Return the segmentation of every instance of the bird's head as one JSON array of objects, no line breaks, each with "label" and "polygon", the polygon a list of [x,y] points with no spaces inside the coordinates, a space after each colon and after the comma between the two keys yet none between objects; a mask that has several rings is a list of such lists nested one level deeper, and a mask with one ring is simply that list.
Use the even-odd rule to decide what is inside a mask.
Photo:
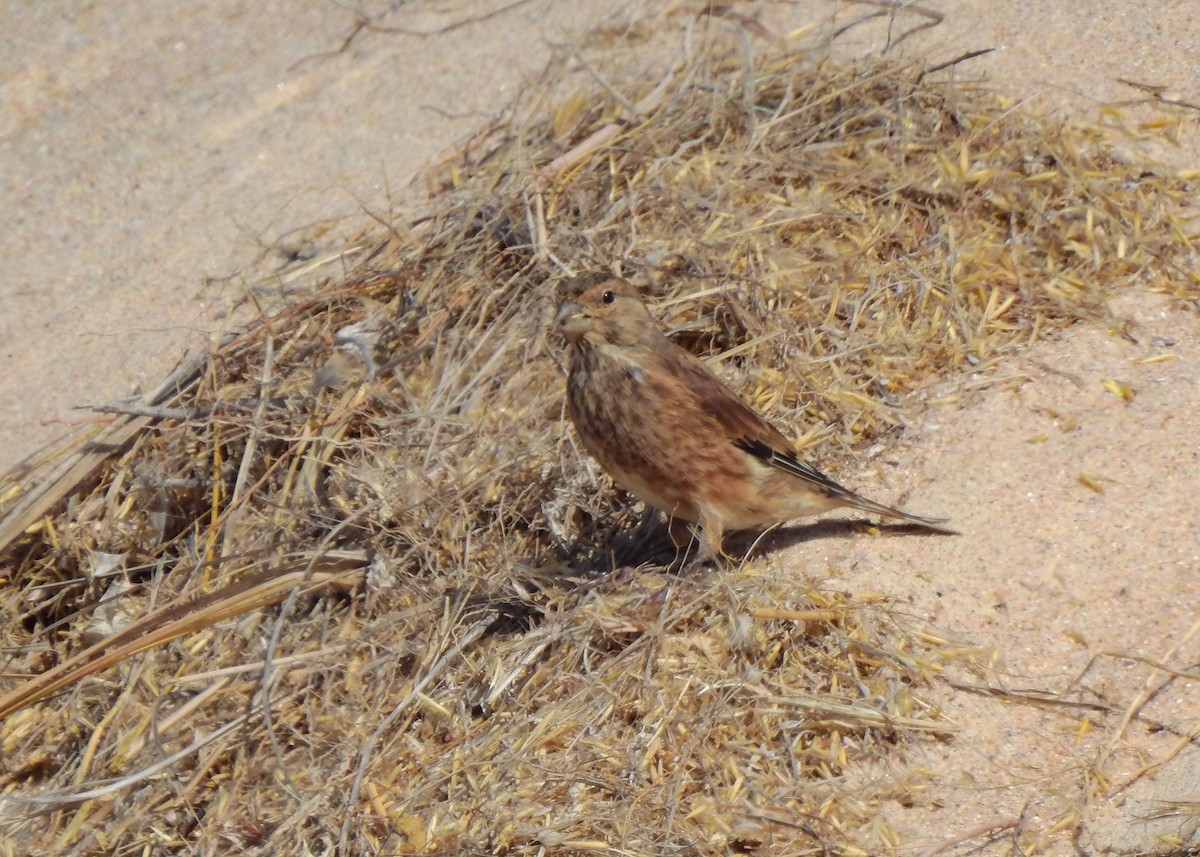
[{"label": "bird's head", "polygon": [[586,274],[567,281],[563,289],[563,297],[554,319],[554,328],[572,344],[606,344],[623,347],[652,343],[663,336],[652,317],[645,307],[636,289],[626,281],[607,274]]}]

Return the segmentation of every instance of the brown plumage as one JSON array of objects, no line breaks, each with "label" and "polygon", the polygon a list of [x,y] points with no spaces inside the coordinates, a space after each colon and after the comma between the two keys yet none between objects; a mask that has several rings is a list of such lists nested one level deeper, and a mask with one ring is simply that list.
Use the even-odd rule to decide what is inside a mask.
[{"label": "brown plumage", "polygon": [[843,506],[935,528],[943,519],[919,517],[860,497],[798,458],[794,447],[780,431],[744,403],[696,357],[672,342],[660,330],[633,287],[625,281],[602,274],[581,276],[569,282],[553,323],[571,346],[567,397],[570,416],[584,444],[620,487],[668,516],[677,546],[688,540],[686,524],[699,524],[704,552],[711,559],[720,555],[725,530],[756,529]]}]

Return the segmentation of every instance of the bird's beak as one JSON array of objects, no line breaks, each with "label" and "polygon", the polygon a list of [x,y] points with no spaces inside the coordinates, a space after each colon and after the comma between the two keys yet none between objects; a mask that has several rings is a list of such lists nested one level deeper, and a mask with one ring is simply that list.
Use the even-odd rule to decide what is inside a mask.
[{"label": "bird's beak", "polygon": [[559,306],[554,319],[554,325],[561,334],[569,339],[579,337],[587,331],[590,325],[589,320],[585,313],[583,306],[576,302],[568,299],[563,301]]}]

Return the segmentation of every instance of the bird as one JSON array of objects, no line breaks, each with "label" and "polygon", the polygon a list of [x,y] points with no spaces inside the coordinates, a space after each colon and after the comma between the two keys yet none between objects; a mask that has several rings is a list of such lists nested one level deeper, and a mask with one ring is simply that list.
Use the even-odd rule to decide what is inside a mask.
[{"label": "bird", "polygon": [[700,561],[716,561],[723,557],[723,538],[726,531],[757,530],[843,506],[941,531],[945,519],[919,516],[869,500],[840,485],[800,457],[784,433],[746,404],[696,356],[664,335],[632,283],[606,273],[587,273],[567,280],[552,325],[565,340],[568,348],[567,409],[581,442],[620,488],[667,516],[669,533],[678,550],[700,538]]}]

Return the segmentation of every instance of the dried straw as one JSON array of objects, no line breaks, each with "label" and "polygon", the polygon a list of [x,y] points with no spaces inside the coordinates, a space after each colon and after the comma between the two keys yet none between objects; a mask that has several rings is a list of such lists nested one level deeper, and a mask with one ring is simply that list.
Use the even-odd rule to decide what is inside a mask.
[{"label": "dried straw", "polygon": [[954,731],[922,698],[944,662],[968,650],[923,633],[883,598],[831,589],[817,569],[781,573],[760,557],[716,573],[669,574],[660,532],[607,485],[562,421],[560,350],[544,327],[562,274],[588,268],[616,268],[644,286],[677,341],[711,358],[750,402],[837,463],[896,433],[933,380],[974,368],[1082,318],[1103,317],[1106,298],[1133,283],[1195,300],[1200,290],[1182,261],[1193,248],[1181,204],[1195,180],[1107,155],[1113,132],[1025,115],[1001,98],[886,63],[835,64],[801,52],[752,57],[715,40],[651,82],[553,74],[534,98],[438,168],[424,209],[305,273],[316,289],[284,276],[267,285],[286,300],[140,400],[104,406],[112,422],[0,484],[5,663],[1,703],[3,853],[402,853],[689,852],[869,853],[888,841],[876,808],[914,784],[848,792],[840,777],[856,759],[885,757],[898,744]]}]

